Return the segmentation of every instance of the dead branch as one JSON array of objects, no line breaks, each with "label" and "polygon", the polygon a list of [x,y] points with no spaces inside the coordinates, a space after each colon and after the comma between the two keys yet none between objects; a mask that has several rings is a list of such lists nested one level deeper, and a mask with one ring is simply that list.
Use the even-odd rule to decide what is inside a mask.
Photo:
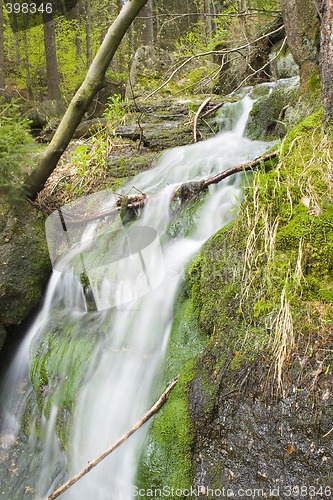
[{"label": "dead branch", "polygon": [[279,50],[275,56],[267,62],[261,67],[259,69],[255,70],[248,64],[248,65],[253,72],[244,78],[241,82],[233,91],[234,92],[235,92],[245,85],[246,82],[251,78],[262,71],[271,64],[271,62],[275,60],[281,53],[282,52],[287,41],[287,37],[285,37],[281,46]]},{"label": "dead branch", "polygon": [[197,125],[198,119],[200,115],[203,110],[207,105],[210,102],[211,98],[209,97],[207,97],[201,104],[198,109],[195,115],[193,122],[193,131],[194,141],[196,144],[197,140]]},{"label": "dead branch", "polygon": [[263,162],[265,162],[275,158],[278,156],[278,151],[275,151],[268,153],[259,157],[252,161],[246,164],[234,167],[231,168],[223,172],[218,174],[215,176],[204,181],[204,187],[206,188],[210,185],[215,184],[228,177],[236,173],[243,171],[247,171],[252,170],[258,166]]},{"label": "dead branch", "polygon": [[221,103],[220,103],[207,110],[204,114],[203,112],[202,118],[204,118],[210,114],[216,111],[220,108],[226,103],[223,102]]},{"label": "dead branch", "polygon": [[194,59],[201,57],[205,57],[205,56],[214,54],[217,55],[229,54],[235,52],[246,49],[249,45],[254,44],[263,39],[278,33],[284,28],[281,26],[267,34],[262,35],[254,40],[244,45],[235,48],[219,50],[208,51],[193,55],[188,58],[175,69],[167,79],[166,81],[162,83],[159,87],[147,95],[144,100],[148,99],[158,92],[167,85],[178,72],[187,64]]},{"label": "dead branch", "polygon": [[[210,185],[215,184],[230,176],[239,172],[253,170],[263,162],[265,162],[275,158],[279,155],[278,151],[273,151],[257,158],[249,163],[233,167],[205,180],[195,181],[182,184],[176,191],[174,195],[174,199],[179,198],[183,201],[187,200],[193,196],[206,191]],[[91,221],[110,216],[120,211],[123,207],[124,198],[120,198],[112,209],[105,212],[94,214],[88,217],[77,218],[72,220],[69,219],[69,215],[62,210],[62,217],[65,222],[66,226],[81,224]],[[136,210],[143,208],[147,201],[148,197],[144,193],[141,195],[137,195],[127,198],[126,210]]]},{"label": "dead branch", "polygon": [[88,463],[79,473],[75,475],[46,498],[48,500],[53,500],[62,494],[103,460],[123,443],[158,411],[164,404],[168,398],[172,390],[178,382],[178,376],[171,383],[151,408],[120,438],[112,445],[94,460]]}]

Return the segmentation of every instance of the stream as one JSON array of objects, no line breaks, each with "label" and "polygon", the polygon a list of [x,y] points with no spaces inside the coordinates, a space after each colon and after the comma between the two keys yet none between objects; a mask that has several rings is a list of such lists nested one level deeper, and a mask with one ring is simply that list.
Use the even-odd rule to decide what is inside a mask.
[{"label": "stream", "polygon": [[[184,182],[208,178],[233,166],[245,163],[261,155],[270,147],[271,143],[249,140],[243,135],[253,101],[247,93],[237,105],[240,111],[232,129],[200,143],[167,151],[160,158],[156,168],[140,174],[124,187],[123,192],[143,192],[150,196],[139,218],[123,228],[119,219],[87,222],[84,227],[62,235],[57,213],[46,222],[48,242],[54,270],[49,282],[41,309],[17,351],[1,387],[0,470],[0,492],[3,499],[44,498],[63,482],[116,441],[150,407],[157,395],[155,383],[162,370],[173,316],[173,307],[184,269],[206,240],[235,217],[242,199],[243,174],[237,174],[210,188],[195,212],[195,228],[186,238],[183,233],[171,238],[168,228],[173,215],[171,208],[174,191]],[[149,424],[145,425],[117,450],[60,497],[72,500],[132,500],[135,482],[138,458]],[[107,191],[82,200],[86,214],[95,203],[103,213],[112,196]],[[86,296],[78,275],[86,273],[91,285],[90,297]],[[36,396],[34,388],[38,379],[43,388],[43,398]],[[77,205],[66,208],[77,215]],[[113,237],[116,241],[116,247],[109,244]],[[59,428],[64,437],[59,439]],[[67,248],[62,238],[67,238]]]}]

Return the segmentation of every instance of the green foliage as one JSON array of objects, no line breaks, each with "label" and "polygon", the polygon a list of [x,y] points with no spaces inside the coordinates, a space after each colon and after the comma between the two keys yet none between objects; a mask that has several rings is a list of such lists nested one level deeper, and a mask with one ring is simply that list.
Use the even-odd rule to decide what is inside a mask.
[{"label": "green foliage", "polygon": [[0,186],[16,183],[20,180],[22,173],[21,169],[22,165],[27,163],[26,156],[28,152],[32,152],[32,138],[29,133],[29,123],[28,119],[22,116],[19,109],[19,105],[16,100],[12,100],[9,104],[0,99]]},{"label": "green foliage", "polygon": [[214,50],[216,46],[226,42],[230,34],[230,30],[233,24],[235,19],[232,15],[236,13],[234,5],[223,8],[223,17],[218,17],[213,21],[214,27],[214,35],[208,38],[207,27],[206,23],[201,20],[197,21],[190,30],[180,37],[176,44],[176,51],[182,55],[189,56],[208,51]]},{"label": "green foliage", "polygon": [[120,94],[114,94],[108,98],[104,113],[103,112],[103,117],[108,120],[108,128],[113,134],[118,126],[124,125],[127,113],[127,105]]}]

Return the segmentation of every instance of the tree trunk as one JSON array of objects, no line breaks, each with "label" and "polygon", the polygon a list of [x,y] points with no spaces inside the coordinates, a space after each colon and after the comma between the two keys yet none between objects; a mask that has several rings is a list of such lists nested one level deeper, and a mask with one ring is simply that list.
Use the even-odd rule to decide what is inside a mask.
[{"label": "tree trunk", "polygon": [[153,17],[153,9],[152,0],[148,0],[145,6],[142,10],[139,21],[140,22],[141,40],[141,45],[153,45],[154,41]]},{"label": "tree trunk", "polygon": [[25,56],[24,65],[25,69],[26,83],[27,93],[28,99],[33,99],[33,94],[31,82],[30,63],[30,52],[28,36],[29,24],[29,16],[25,16],[24,19],[24,33],[23,37],[24,43],[24,50]]},{"label": "tree trunk", "polygon": [[282,0],[281,3],[284,22],[288,44],[295,61],[300,69],[300,83],[302,89],[306,89],[308,83],[313,73],[318,71],[318,42],[319,22],[317,14],[316,0]]},{"label": "tree trunk", "polygon": [[59,79],[57,59],[56,50],[56,42],[54,24],[53,15],[49,14],[44,11],[43,14],[44,43],[45,51],[48,94],[49,99],[59,100],[61,96],[59,88]]},{"label": "tree trunk", "polygon": [[2,0],[0,0],[0,95],[3,95],[5,88],[5,68],[4,49],[4,28],[3,9]]},{"label": "tree trunk", "polygon": [[91,7],[90,0],[86,0],[85,4],[86,16],[86,55],[87,65],[88,69],[91,64],[92,60],[92,51],[91,30]]},{"label": "tree trunk", "polygon": [[112,25],[109,29],[104,40],[97,53],[88,71],[84,81],[73,98],[52,140],[43,154],[40,159],[37,166],[25,180],[24,190],[29,198],[34,199],[38,192],[43,188],[46,181],[56,166],[62,154],[68,145],[74,133],[84,114],[88,109],[96,93],[103,87],[103,83],[106,71],[118,47],[128,28],[141,9],[146,4],[147,0],[129,0],[125,5]]},{"label": "tree trunk", "polygon": [[208,39],[212,37],[212,27],[211,8],[211,0],[204,0],[204,5],[205,21]]},{"label": "tree trunk", "polygon": [[[71,11],[71,17],[75,22],[75,37],[76,53],[78,61],[81,57],[82,48],[81,37],[81,32],[80,11],[80,3],[78,2]],[[78,63],[78,67],[79,69],[79,65]]]},{"label": "tree trunk", "polygon": [[324,117],[326,121],[330,121],[333,126],[333,0],[320,0],[320,10],[322,18],[321,25],[320,61],[322,89],[322,95],[324,107]]}]

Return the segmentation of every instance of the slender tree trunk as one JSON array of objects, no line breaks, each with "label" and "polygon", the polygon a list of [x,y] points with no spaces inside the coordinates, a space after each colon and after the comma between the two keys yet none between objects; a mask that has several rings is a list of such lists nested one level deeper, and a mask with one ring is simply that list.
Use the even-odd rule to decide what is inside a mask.
[{"label": "slender tree trunk", "polygon": [[1,96],[4,92],[5,88],[5,67],[4,48],[4,28],[3,9],[2,0],[0,0],[0,94]]},{"label": "slender tree trunk", "polygon": [[324,106],[324,118],[333,125],[333,0],[320,0],[320,10],[322,19],[321,22],[321,33],[320,56],[321,77],[322,87],[322,94]]},{"label": "slender tree trunk", "polygon": [[53,15],[43,12],[44,45],[45,47],[46,69],[47,76],[48,94],[49,99],[59,100],[61,96],[59,88],[59,77],[57,60],[56,47],[56,42],[54,24]]},{"label": "slender tree trunk", "polygon": [[[71,12],[72,19],[75,21],[75,37],[76,53],[78,61],[81,58],[82,46],[81,39],[81,35],[80,8],[80,2],[77,2]],[[79,62],[78,62],[78,66],[79,66]]]},{"label": "slender tree trunk", "polygon": [[211,7],[211,0],[206,0],[204,1],[205,11],[205,21],[207,30],[207,34],[209,38],[211,38],[213,30],[212,31],[212,26]]},{"label": "slender tree trunk", "polygon": [[125,5],[112,25],[109,29],[104,40],[97,53],[88,71],[85,79],[73,98],[53,138],[40,159],[37,166],[25,180],[25,184],[24,188],[27,195],[33,199],[42,188],[56,166],[61,156],[68,145],[84,114],[88,109],[95,95],[103,86],[105,74],[114,55],[120,43],[131,23],[146,3],[148,0],[129,0]]},{"label": "slender tree trunk", "polygon": [[144,45],[153,45],[154,41],[153,17],[153,9],[152,0],[148,0],[145,6],[142,10],[141,17],[140,15],[141,21],[141,43]]},{"label": "slender tree trunk", "polygon": [[30,63],[30,53],[28,36],[29,24],[29,16],[25,16],[24,19],[24,32],[23,36],[24,44],[24,50],[25,58],[24,63],[26,79],[27,94],[29,99],[33,99],[33,94],[31,82]]},{"label": "slender tree trunk", "polygon": [[[18,28],[17,15],[14,11],[11,13],[12,19],[12,25],[14,41],[14,45],[15,55],[14,53],[15,59],[15,63],[18,67],[20,64],[20,44],[18,32]],[[24,21],[27,22],[25,17]],[[26,16],[27,18],[30,16]]]},{"label": "slender tree trunk", "polygon": [[87,67],[89,67],[92,61],[92,52],[91,31],[91,7],[90,0],[86,0],[85,4],[86,16],[86,53]]}]

